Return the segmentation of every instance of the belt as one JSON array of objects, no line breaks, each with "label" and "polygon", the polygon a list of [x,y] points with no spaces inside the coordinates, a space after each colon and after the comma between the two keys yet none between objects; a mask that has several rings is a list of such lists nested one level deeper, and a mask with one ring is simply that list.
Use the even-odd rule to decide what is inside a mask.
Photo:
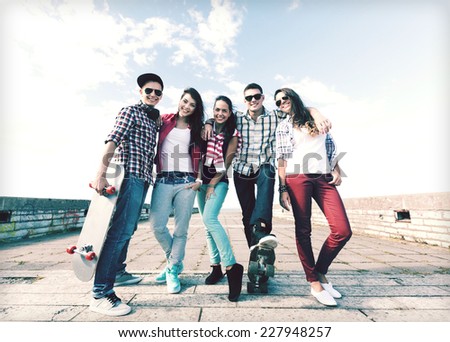
[{"label": "belt", "polygon": [[189,176],[190,176],[194,177],[194,173],[189,172],[171,171],[163,171],[157,175],[157,178],[167,177],[176,178],[183,178]]}]

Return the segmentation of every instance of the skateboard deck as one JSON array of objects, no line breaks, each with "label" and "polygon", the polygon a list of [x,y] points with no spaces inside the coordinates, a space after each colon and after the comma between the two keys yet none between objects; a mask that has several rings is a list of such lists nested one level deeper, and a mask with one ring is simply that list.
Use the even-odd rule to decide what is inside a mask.
[{"label": "skateboard deck", "polygon": [[248,268],[248,277],[250,281],[247,284],[247,293],[267,293],[268,291],[267,282],[269,278],[274,276],[275,272],[274,267],[275,257],[275,253],[274,249],[263,245],[260,245],[251,250],[249,263]]},{"label": "skateboard deck", "polygon": [[109,225],[112,218],[122,182],[124,177],[124,170],[122,165],[116,164],[111,164],[106,177],[110,187],[104,189],[102,196],[95,191],[90,203],[84,223],[78,239],[77,245],[67,248],[68,254],[73,254],[72,261],[72,266],[75,274],[79,280],[86,282],[92,279],[109,229]]}]

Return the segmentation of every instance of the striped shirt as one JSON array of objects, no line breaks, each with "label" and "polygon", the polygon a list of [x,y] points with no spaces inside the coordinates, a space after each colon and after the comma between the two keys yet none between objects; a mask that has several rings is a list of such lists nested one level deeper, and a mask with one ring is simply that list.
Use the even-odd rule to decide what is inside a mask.
[{"label": "striped shirt", "polygon": [[113,129],[107,137],[106,142],[113,141],[118,146],[116,153],[115,160],[124,165],[126,175],[130,174],[145,180],[152,184],[152,171],[155,154],[156,138],[158,130],[156,123],[148,117],[145,110],[147,106],[141,102],[138,104],[122,108],[116,118],[115,124]]},{"label": "striped shirt", "polygon": [[233,160],[233,168],[237,173],[248,176],[258,171],[261,165],[269,163],[275,167],[275,159],[276,129],[279,122],[284,118],[286,114],[279,111],[270,111],[263,107],[263,113],[257,118],[256,122],[252,119],[247,111],[246,113],[238,112],[236,117],[237,125],[237,130],[241,133],[242,143],[239,155]]},{"label": "striped shirt", "polygon": [[[227,151],[223,149],[225,141],[225,134],[222,132],[216,135],[213,130],[213,135],[207,142],[206,147],[206,151],[204,161],[204,165],[209,166],[215,165],[214,166],[218,172],[226,171],[225,164]],[[238,155],[239,153],[241,141],[240,135],[237,129],[235,129],[232,135],[228,140],[236,136],[238,140],[238,145],[236,150],[235,155]],[[225,145],[228,146],[228,144]]]}]

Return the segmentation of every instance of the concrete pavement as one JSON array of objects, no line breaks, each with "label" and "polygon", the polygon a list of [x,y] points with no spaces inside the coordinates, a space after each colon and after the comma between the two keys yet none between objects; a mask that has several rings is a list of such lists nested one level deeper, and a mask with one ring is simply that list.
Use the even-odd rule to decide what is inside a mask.
[{"label": "concrete pavement", "polygon": [[[117,295],[134,308],[129,315],[116,318],[108,317],[89,311],[88,307],[92,282],[84,283],[76,278],[71,269],[71,256],[64,251],[67,246],[76,243],[78,233],[57,235],[0,246],[0,321],[87,322],[97,321],[146,322],[255,322],[450,322],[450,253],[448,249],[398,240],[384,239],[354,233],[352,238],[333,264],[327,277],[344,296],[335,308],[324,307],[311,296],[298,258],[294,240],[293,220],[290,213],[277,212],[274,219],[274,231],[281,242],[277,249],[276,274],[269,284],[269,295],[247,294],[245,274],[242,293],[239,302],[233,304],[227,300],[228,287],[226,278],[216,285],[204,285],[204,279],[210,270],[204,230],[199,213],[193,215],[190,228],[185,261],[185,269],[181,276],[182,290],[180,294],[167,294],[165,285],[159,285],[154,282],[154,277],[165,265],[163,254],[146,221],[142,222],[133,238],[129,251],[128,271],[144,275],[144,280],[138,285],[116,288]],[[228,230],[237,260],[247,268],[248,252],[242,228],[240,211],[222,211],[221,221]],[[328,231],[326,227],[313,227],[313,244],[317,253]]]}]

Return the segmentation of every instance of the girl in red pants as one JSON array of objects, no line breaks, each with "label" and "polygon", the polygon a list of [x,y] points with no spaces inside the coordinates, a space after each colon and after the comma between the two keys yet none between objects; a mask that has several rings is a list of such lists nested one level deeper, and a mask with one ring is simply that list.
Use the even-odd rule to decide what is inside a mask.
[{"label": "girl in red pants", "polygon": [[[275,91],[275,99],[277,107],[283,112],[288,114],[287,118],[278,125],[276,133],[276,142],[280,188],[280,206],[289,211],[291,206],[295,220],[295,230],[297,250],[308,281],[311,285],[311,294],[321,303],[328,306],[337,306],[335,298],[341,298],[341,294],[335,289],[325,276],[331,263],[350,238],[352,234],[350,226],[342,200],[336,188],[341,182],[340,170],[336,160],[336,151],[334,141],[329,133],[320,134],[310,113],[316,109],[305,107],[298,94],[290,88],[283,88]],[[330,228],[330,234],[322,247],[316,263],[311,244],[311,207],[313,198],[327,218]]]}]

